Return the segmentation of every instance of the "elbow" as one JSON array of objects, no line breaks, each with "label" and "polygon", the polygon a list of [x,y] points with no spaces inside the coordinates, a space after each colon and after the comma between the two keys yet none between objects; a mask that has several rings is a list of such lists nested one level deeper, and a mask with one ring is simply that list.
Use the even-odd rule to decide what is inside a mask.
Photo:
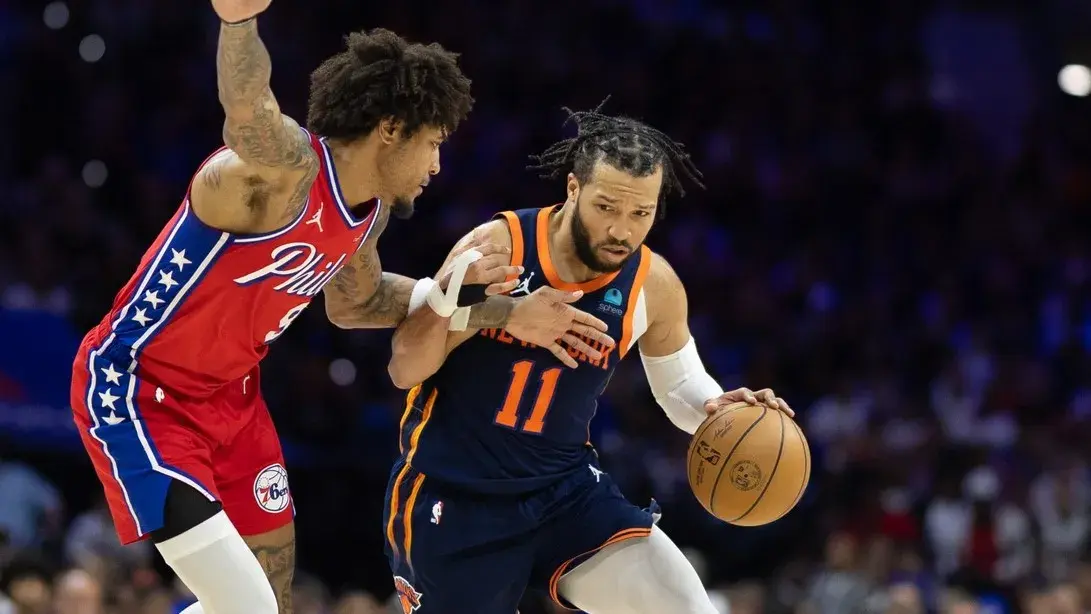
[{"label": "elbow", "polygon": [[339,301],[331,300],[329,292],[327,290],[325,302],[325,312],[330,323],[339,328],[347,330],[359,328],[357,318],[353,315],[353,311],[346,303]]},{"label": "elbow", "polygon": [[388,364],[388,373],[394,386],[402,390],[408,390],[421,383],[425,379],[413,373],[412,374],[411,370],[404,367],[404,361],[395,356],[391,360]]},{"label": "elbow", "polygon": [[392,343],[392,354],[387,369],[390,378],[395,387],[403,390],[407,390],[421,383],[436,372],[437,368],[430,368],[427,362],[421,360],[420,352],[413,352],[411,348],[404,344],[399,342],[400,331],[396,331]]},{"label": "elbow", "polygon": [[337,312],[331,312],[327,309],[327,319],[335,326],[344,330],[350,330],[358,327],[354,325],[354,320],[345,314]]}]

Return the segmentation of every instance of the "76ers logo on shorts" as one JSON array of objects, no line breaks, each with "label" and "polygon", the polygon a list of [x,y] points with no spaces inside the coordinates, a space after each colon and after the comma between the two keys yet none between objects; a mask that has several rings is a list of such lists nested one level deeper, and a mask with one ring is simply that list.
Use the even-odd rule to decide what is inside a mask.
[{"label": "76ers logo on shorts", "polygon": [[278,463],[267,467],[259,472],[255,480],[253,490],[256,501],[262,509],[270,513],[278,513],[286,509],[290,503],[290,494],[286,469]]}]

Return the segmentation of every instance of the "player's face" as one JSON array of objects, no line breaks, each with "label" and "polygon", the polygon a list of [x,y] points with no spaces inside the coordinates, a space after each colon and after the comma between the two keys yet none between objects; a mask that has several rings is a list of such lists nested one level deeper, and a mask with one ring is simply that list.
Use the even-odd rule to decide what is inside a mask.
[{"label": "player's face", "polygon": [[576,203],[572,224],[572,230],[577,255],[584,264],[594,271],[606,273],[619,270],[644,242],[653,225],[663,178],[662,167],[646,177],[635,177],[600,161],[595,166],[589,181],[581,186],[574,175],[568,175],[568,201]]},{"label": "player's face", "polygon": [[382,193],[390,195],[392,215],[404,219],[411,217],[414,211],[414,199],[420,195],[432,177],[440,172],[439,149],[446,136],[446,132],[438,127],[425,126],[409,137],[405,137],[400,130],[396,131],[380,163],[380,168],[384,188]]}]

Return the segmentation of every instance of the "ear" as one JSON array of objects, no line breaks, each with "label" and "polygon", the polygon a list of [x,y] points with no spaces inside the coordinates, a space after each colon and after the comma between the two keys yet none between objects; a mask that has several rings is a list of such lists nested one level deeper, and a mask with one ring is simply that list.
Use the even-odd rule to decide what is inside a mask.
[{"label": "ear", "polygon": [[398,139],[398,135],[402,126],[402,122],[391,117],[381,119],[377,128],[380,140],[385,144],[392,144]]},{"label": "ear", "polygon": [[579,181],[573,173],[569,173],[567,176],[566,189],[567,194],[566,199],[569,202],[576,203],[578,200],[580,189]]}]

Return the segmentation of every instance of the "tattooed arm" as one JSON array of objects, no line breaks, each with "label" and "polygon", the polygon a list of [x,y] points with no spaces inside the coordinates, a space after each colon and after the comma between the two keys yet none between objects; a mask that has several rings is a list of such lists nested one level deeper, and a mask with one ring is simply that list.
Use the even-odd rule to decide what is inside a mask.
[{"label": "tattooed arm", "polygon": [[270,56],[258,34],[256,18],[237,24],[221,23],[216,61],[219,99],[226,115],[222,136],[228,149],[215,156],[199,170],[190,192],[190,202],[198,217],[211,226],[230,232],[257,233],[275,230],[290,222],[305,205],[308,192],[319,169],[319,161],[307,135],[294,120],[282,114],[270,88],[271,65]]},{"label": "tattooed arm", "polygon": [[[497,294],[471,307],[470,318],[465,331],[449,331],[450,318],[442,317],[430,308],[423,307],[410,314],[395,332],[392,342],[392,357],[387,367],[392,381],[398,388],[407,389],[425,380],[440,368],[450,352],[483,328],[502,328],[506,325],[517,300],[502,294]],[[512,240],[505,222],[498,220],[487,223],[462,239],[451,251],[440,270],[445,270],[451,263],[456,255],[463,251],[472,243],[487,242],[498,246],[504,250],[503,255],[498,255],[502,265],[509,265]],[[512,284],[518,282],[516,271]]]},{"label": "tattooed arm", "polygon": [[[385,228],[389,218],[389,209],[384,208],[380,213],[371,237],[324,289],[326,312],[330,322],[343,329],[378,328],[391,328],[399,326],[407,318],[410,300],[417,280],[383,271],[377,248],[378,237]],[[490,327],[495,323],[503,326],[504,305],[513,302],[505,297],[492,297],[497,299],[471,306],[469,326]],[[423,318],[425,313],[436,315],[431,309],[420,309],[421,315],[414,318]],[[446,331],[448,319],[436,317],[444,322],[442,331]]]},{"label": "tattooed arm", "polygon": [[377,248],[378,239],[389,221],[389,207],[381,205],[378,217],[368,239],[334,278],[324,288],[325,306],[328,319],[338,327],[346,329],[371,328],[394,328],[406,317],[410,299],[416,280],[396,274],[383,272]]}]

